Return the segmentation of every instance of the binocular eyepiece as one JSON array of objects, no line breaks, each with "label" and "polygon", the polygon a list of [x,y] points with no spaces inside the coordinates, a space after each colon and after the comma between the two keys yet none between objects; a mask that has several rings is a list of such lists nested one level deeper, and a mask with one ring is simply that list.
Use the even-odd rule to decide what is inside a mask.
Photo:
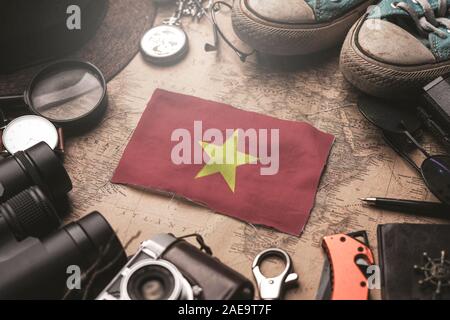
[{"label": "binocular eyepiece", "polygon": [[25,151],[21,151],[11,156],[0,161],[0,202],[4,202],[15,195],[32,186],[38,186],[47,196],[52,201],[67,194],[72,188],[72,184],[70,178],[61,161],[55,153],[45,142],[41,142]]}]

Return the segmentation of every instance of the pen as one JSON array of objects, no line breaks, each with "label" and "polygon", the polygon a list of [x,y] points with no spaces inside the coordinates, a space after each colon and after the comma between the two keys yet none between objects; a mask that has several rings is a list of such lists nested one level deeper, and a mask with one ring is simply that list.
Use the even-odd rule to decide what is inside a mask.
[{"label": "pen", "polygon": [[378,208],[390,211],[400,212],[420,216],[426,216],[430,217],[446,219],[450,219],[450,206],[442,203],[407,200],[383,198],[370,197],[368,198],[361,198],[360,200],[369,205]]}]

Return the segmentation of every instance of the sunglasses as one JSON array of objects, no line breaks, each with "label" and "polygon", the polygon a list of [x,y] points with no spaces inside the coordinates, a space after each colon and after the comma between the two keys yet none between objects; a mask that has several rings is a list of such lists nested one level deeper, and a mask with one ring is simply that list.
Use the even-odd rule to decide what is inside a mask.
[{"label": "sunglasses", "polygon": [[[420,174],[428,189],[442,202],[450,205],[450,156],[444,154],[438,155],[431,155],[418,141],[422,133],[422,123],[415,111],[411,106],[396,104],[372,97],[363,96],[359,99],[358,104],[359,109],[365,118],[375,126],[382,130],[383,137],[387,144],[413,168]],[[426,157],[421,164],[417,164],[410,155],[413,150],[417,150]]]}]

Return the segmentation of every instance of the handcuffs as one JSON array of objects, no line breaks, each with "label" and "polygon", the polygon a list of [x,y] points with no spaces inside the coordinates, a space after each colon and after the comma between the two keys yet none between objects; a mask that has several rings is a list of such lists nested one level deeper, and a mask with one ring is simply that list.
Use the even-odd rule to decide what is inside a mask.
[{"label": "handcuffs", "polygon": [[[259,253],[253,261],[252,269],[259,291],[260,298],[263,300],[277,300],[281,299],[285,288],[289,285],[292,284],[298,280],[298,274],[290,271],[292,271],[292,263],[291,258],[288,253],[283,250],[276,248],[270,248]],[[270,278],[268,278],[261,273],[260,266],[266,257],[270,256],[276,256],[282,259],[285,264],[285,268],[283,272],[277,276]]]}]

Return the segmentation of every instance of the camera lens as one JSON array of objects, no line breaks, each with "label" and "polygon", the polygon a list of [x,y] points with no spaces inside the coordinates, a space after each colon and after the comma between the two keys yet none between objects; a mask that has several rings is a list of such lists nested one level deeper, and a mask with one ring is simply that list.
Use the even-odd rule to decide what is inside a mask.
[{"label": "camera lens", "polygon": [[139,292],[143,300],[158,300],[162,299],[165,289],[163,282],[158,279],[145,279],[144,281],[140,283]]},{"label": "camera lens", "polygon": [[2,216],[8,225],[9,229],[19,242],[29,236],[39,238],[58,228],[61,222],[59,217],[52,205],[39,187],[34,186],[29,189],[27,189],[0,205],[0,216]]},{"label": "camera lens", "polygon": [[121,290],[123,298],[134,300],[193,300],[193,295],[192,287],[175,266],[167,261],[161,260],[153,260],[147,259],[138,262],[132,266],[122,284]]},{"label": "camera lens", "polygon": [[44,193],[53,200],[69,192],[72,188],[72,183],[61,161],[50,147],[46,143],[42,142],[24,151],[16,153],[12,156],[0,161],[0,202],[3,202],[27,188],[34,185],[39,186]]},{"label": "camera lens", "polygon": [[133,273],[128,282],[128,291],[131,299],[136,300],[167,300],[171,295],[174,290],[175,283],[173,274],[169,270],[157,265],[150,265],[142,268]]}]

